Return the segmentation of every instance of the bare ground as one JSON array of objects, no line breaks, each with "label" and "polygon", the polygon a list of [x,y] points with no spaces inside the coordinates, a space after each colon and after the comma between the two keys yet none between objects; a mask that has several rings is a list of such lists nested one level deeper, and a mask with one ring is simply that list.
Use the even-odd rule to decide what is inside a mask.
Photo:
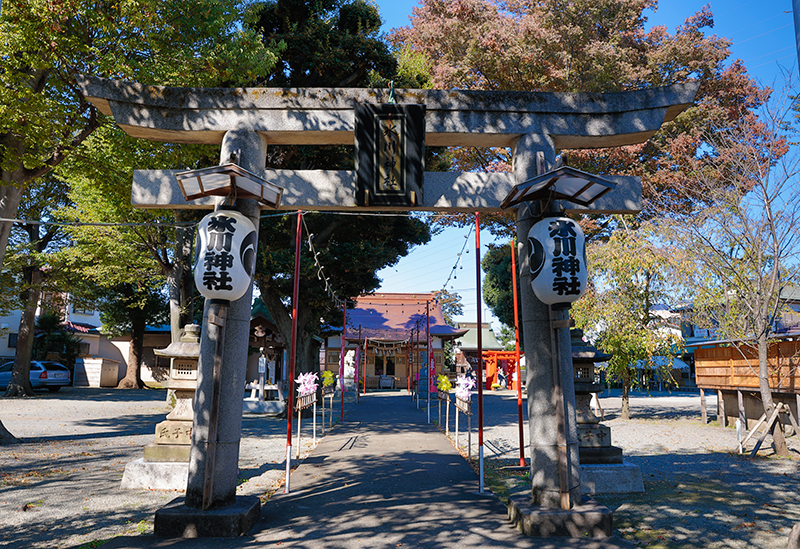
[{"label": "bare ground", "polygon": [[[768,442],[755,460],[736,454],[736,431],[700,423],[699,396],[661,393],[634,395],[631,408],[634,420],[619,420],[619,398],[614,395],[601,399],[614,444],[623,447],[627,460],[641,467],[647,492],[640,494],[601,495],[596,498],[613,510],[616,534],[644,548],[742,548],[785,549],[790,528],[800,521],[800,445],[797,435],[788,439],[795,459],[774,458]],[[0,447],[0,547],[98,547],[104,540],[120,535],[152,532],[153,513],[182,492],[121,491],[118,486],[126,463],[142,456],[142,448],[153,440],[154,427],[167,413],[162,392],[67,388],[56,394],[38,394],[34,398],[0,400],[0,416],[8,429],[24,441],[20,445]],[[248,416],[244,421],[240,464],[240,493],[264,497],[281,482],[285,463],[286,423],[273,418]],[[491,470],[518,460],[519,444],[516,396],[510,392],[489,392],[485,401],[487,467]],[[524,478],[506,476],[503,485],[524,489]],[[311,422],[303,420],[304,438],[310,443]],[[714,417],[711,398],[709,416]],[[478,443],[473,430],[473,446]]]}]

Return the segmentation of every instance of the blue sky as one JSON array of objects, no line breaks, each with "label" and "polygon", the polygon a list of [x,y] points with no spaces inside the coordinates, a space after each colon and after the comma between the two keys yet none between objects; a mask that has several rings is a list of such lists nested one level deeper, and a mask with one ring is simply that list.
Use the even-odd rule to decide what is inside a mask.
[{"label": "blue sky", "polygon": [[[797,52],[795,43],[791,0],[726,0],[719,2],[710,2],[716,26],[707,33],[732,39],[732,57],[741,59],[751,74],[763,85],[780,85],[783,81],[782,70],[797,72]],[[469,229],[448,229],[428,244],[417,248],[394,267],[382,270],[378,274],[384,280],[381,292],[415,292],[433,291],[443,288],[453,268],[457,263]],[[461,256],[462,262],[455,272],[456,278],[447,283],[447,289],[461,294],[465,314],[456,320],[476,321],[478,299],[477,293],[474,234],[470,234],[469,254]],[[709,2],[698,0],[662,0],[656,12],[648,14],[648,25],[665,25],[670,32]],[[376,0],[384,21],[383,31],[387,32],[394,28],[408,25],[413,8],[420,4],[415,0]],[[482,256],[486,245],[493,242],[493,238],[485,231],[481,233]],[[487,308],[483,305],[483,321],[493,321]]]}]

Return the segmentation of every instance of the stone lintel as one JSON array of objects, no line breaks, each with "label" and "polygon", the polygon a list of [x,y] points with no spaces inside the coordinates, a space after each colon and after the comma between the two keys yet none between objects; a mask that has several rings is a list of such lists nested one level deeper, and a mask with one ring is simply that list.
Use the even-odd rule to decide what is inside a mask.
[{"label": "stone lintel", "polygon": [[[512,133],[498,132],[487,126],[483,132],[471,131],[445,132],[437,131],[432,124],[428,122],[426,129],[426,147],[511,147],[516,139],[529,128],[520,124],[517,131]],[[353,128],[349,126],[342,129],[319,130],[304,129],[299,121],[295,121],[292,129],[266,131],[260,130],[256,132],[265,136],[271,146],[280,145],[335,145],[354,146]],[[558,150],[575,149],[594,149],[633,145],[641,143],[652,137],[656,130],[622,133],[618,131],[618,124],[606,124],[598,135],[552,135],[554,144]],[[166,142],[219,145],[226,131],[198,128],[190,132],[176,129],[156,129],[121,123],[120,127],[132,137]],[[303,122],[315,125],[325,125],[320,118],[305,117]],[[286,121],[263,120],[265,125],[272,123],[282,124]],[[242,117],[242,124],[250,125],[253,121]],[[661,110],[656,114],[663,115],[667,110]],[[662,116],[658,124],[665,121]]]},{"label": "stone lintel", "polygon": [[[193,143],[221,143],[226,130],[243,129],[261,133],[270,144],[352,145],[354,141],[354,104],[359,103],[379,103],[388,101],[388,90],[337,88],[229,88],[179,88],[148,85],[90,77],[78,79],[82,93],[103,113],[114,118],[123,129],[134,137],[159,141]],[[590,93],[430,90],[395,90],[397,103],[425,104],[426,108],[426,143],[431,146],[470,146],[493,147],[511,146],[519,135],[534,133],[551,135],[557,149],[611,147],[645,142],[660,127],[692,104],[699,83],[690,82],[663,87],[622,92]]]},{"label": "stone lintel", "polygon": [[[358,207],[356,203],[356,183],[353,171],[309,170],[266,170],[260,174],[265,179],[285,189],[280,210],[306,209],[338,211],[356,209],[363,211],[413,210],[428,211],[498,212],[502,201],[516,184],[512,173],[426,172],[422,203],[416,207],[391,208],[387,207]],[[213,209],[214,196],[186,202],[173,175],[181,170],[136,170],[134,174],[131,202],[134,206],[143,208],[196,209]],[[602,214],[635,213],[641,210],[641,183],[637,176],[603,176],[617,183],[616,188],[588,207],[564,202],[567,213],[595,213]]]}]

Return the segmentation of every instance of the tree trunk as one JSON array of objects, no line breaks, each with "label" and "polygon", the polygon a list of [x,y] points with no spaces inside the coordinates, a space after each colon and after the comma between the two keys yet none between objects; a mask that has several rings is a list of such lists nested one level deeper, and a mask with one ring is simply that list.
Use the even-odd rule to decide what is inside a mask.
[{"label": "tree trunk", "polygon": [[[194,234],[194,228],[186,227],[179,231],[181,240],[180,269],[180,304],[181,310],[180,327],[193,322],[194,315],[193,296],[193,291],[194,285],[192,265]],[[183,216],[179,210],[178,219],[183,221]]]},{"label": "tree trunk", "polygon": [[621,419],[626,420],[630,420],[630,403],[629,399],[630,387],[630,379],[623,379],[622,386],[622,396],[621,415]]},{"label": "tree trunk", "polygon": [[[15,219],[24,189],[22,185],[14,185],[4,179],[1,183],[0,181],[0,216],[4,219]],[[0,271],[3,267],[5,253],[13,222],[0,222]]]},{"label": "tree trunk", "polygon": [[[295,380],[300,373],[309,372],[319,372],[319,342],[306,332],[306,329],[314,319],[313,315],[301,306],[298,310],[298,339],[296,349]],[[285,306],[274,292],[262,290],[261,298],[273,319],[287,347],[287,352],[291,352],[292,319]]]},{"label": "tree trunk", "polygon": [[180,332],[183,327],[181,324],[181,271],[179,262],[174,261],[172,269],[166,273],[166,279],[169,295],[170,326],[171,342],[176,342],[180,341]]},{"label": "tree trunk", "polygon": [[[762,332],[758,337],[757,342],[759,369],[759,387],[765,414],[769,418],[775,409],[769,377],[768,348],[768,342],[766,334]],[[782,422],[778,419],[775,424],[772,433],[775,454],[782,457],[790,457],[790,453],[784,435]]]},{"label": "tree trunk", "polygon": [[42,271],[36,267],[25,267],[25,274],[27,288],[21,293],[21,299],[25,306],[20,321],[15,361],[12,372],[12,377],[4,396],[29,396],[34,394],[30,381],[30,364],[35,333],[36,313],[38,307],[42,277]]},{"label": "tree trunk", "polygon": [[320,370],[319,355],[321,343],[312,337],[306,335],[306,337],[299,338],[297,352],[296,376],[301,373],[313,372],[319,374]]},{"label": "tree trunk", "polygon": [[[193,230],[187,227],[178,230],[175,243],[173,261],[168,265],[162,263],[162,271],[165,275],[169,294],[170,324],[171,342],[178,342],[180,338],[180,333],[186,324],[191,323],[193,318],[192,293],[194,283],[192,269]],[[185,217],[179,212],[175,218],[181,222]]]},{"label": "tree trunk", "polygon": [[144,318],[140,319],[133,319],[131,334],[131,343],[129,351],[128,366],[125,377],[118,383],[118,388],[127,389],[142,388],[144,385],[141,379],[141,366],[142,360],[144,335],[146,324]]}]

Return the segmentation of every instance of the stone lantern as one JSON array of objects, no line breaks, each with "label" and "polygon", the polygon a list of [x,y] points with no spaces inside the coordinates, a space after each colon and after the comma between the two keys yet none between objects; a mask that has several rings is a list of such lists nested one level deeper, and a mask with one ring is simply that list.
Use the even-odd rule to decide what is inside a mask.
[{"label": "stone lantern", "polygon": [[167,388],[174,391],[175,405],[172,411],[166,416],[166,420],[157,424],[155,432],[155,442],[144,448],[144,462],[189,462],[193,427],[193,401],[197,383],[198,363],[200,348],[200,325],[190,324],[184,327],[184,334],[178,342],[172,342],[167,348],[154,350],[155,355],[170,358],[169,378],[166,383]]},{"label": "stone lantern", "polygon": [[591,408],[592,394],[599,393],[604,389],[601,385],[595,382],[595,363],[607,361],[612,355],[602,353],[594,347],[583,341],[583,331],[578,329],[571,330],[572,357],[575,376],[574,382],[575,390],[576,419],[578,435],[580,464],[623,464],[622,448],[611,446],[611,428],[600,424],[601,418],[597,417]]}]

